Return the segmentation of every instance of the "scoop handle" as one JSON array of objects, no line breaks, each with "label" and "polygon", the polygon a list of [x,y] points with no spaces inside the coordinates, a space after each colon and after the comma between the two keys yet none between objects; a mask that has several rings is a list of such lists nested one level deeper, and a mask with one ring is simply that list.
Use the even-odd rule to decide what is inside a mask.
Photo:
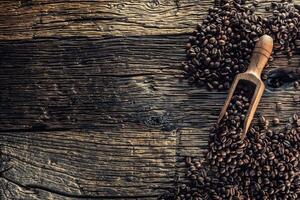
[{"label": "scoop handle", "polygon": [[253,51],[249,66],[248,67],[247,73],[251,73],[258,77],[260,79],[262,71],[266,65],[270,56],[272,52],[273,46],[273,40],[270,36],[266,35],[262,35],[264,36],[261,36],[256,44],[254,51]]}]

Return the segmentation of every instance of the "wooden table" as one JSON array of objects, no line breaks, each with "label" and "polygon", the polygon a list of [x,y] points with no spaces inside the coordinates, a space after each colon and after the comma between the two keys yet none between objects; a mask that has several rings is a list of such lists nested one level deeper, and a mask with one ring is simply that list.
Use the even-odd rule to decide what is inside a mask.
[{"label": "wooden table", "polygon": [[[86,0],[20,0],[1,0],[0,5],[0,137],[1,160],[0,189],[1,199],[124,199],[128,198],[145,199],[153,199],[167,188],[173,185],[176,178],[184,175],[185,169],[182,159],[187,155],[200,157],[205,148],[208,137],[208,131],[215,121],[226,96],[225,92],[212,92],[188,85],[186,80],[182,79],[181,63],[185,58],[184,47],[188,37],[213,4],[213,0]],[[258,111],[269,117],[278,116],[286,120],[296,111],[300,111],[300,102],[292,97],[299,94],[299,90],[295,90],[289,82],[278,88],[267,88]],[[288,66],[287,58],[282,55],[276,55],[271,68]],[[299,50],[288,65],[292,67],[299,67],[300,56]],[[275,102],[282,102],[283,107],[281,111],[275,111]],[[269,1],[263,1],[258,12],[262,12]]]}]

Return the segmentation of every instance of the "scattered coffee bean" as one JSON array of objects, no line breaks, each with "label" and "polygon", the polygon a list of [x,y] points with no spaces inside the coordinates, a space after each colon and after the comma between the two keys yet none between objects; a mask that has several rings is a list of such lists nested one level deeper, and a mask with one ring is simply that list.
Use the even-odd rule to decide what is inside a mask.
[{"label": "scattered coffee bean", "polygon": [[275,117],[273,120],[273,124],[275,125],[279,125],[280,123],[280,122],[279,118]]},{"label": "scattered coffee bean", "polygon": [[276,109],[277,111],[281,111],[282,109],[282,103],[280,102],[276,102]]},{"label": "scattered coffee bean", "polygon": [[254,0],[253,3],[254,6],[258,6],[259,4],[260,3],[256,0]]},{"label": "scattered coffee bean", "polygon": [[298,95],[294,95],[293,97],[293,101],[296,103],[300,103],[300,96]]},{"label": "scattered coffee bean", "polygon": [[297,89],[300,87],[300,85],[298,81],[295,81],[294,84],[294,88]]}]

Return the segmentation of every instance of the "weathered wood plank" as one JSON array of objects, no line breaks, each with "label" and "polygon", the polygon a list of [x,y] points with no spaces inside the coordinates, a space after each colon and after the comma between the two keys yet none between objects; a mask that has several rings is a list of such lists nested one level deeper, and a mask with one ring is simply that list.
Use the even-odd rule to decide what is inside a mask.
[{"label": "weathered wood plank", "polygon": [[[211,92],[188,85],[186,81],[181,79],[180,63],[184,58],[184,44],[188,35],[171,35],[167,36],[157,36],[93,39],[79,39],[23,41],[0,42],[0,74],[1,78],[0,90],[1,94],[0,103],[0,145],[3,154],[10,158],[7,166],[13,167],[4,174],[0,184],[7,184],[8,179],[11,190],[26,199],[22,192],[32,193],[33,188],[41,192],[32,196],[32,199],[48,198],[53,193],[53,199],[60,199],[62,195],[83,198],[105,196],[140,196],[157,195],[172,184],[176,176],[183,176],[184,168],[181,161],[183,156],[190,155],[199,156],[205,149],[209,129],[216,119],[225,97],[225,92]],[[269,88],[264,95],[259,111],[270,117],[276,115],[286,119],[293,113],[300,110],[300,103],[293,100],[293,95],[299,93],[290,84],[277,89]],[[289,62],[281,55],[277,55],[271,66],[275,67],[284,67]],[[282,111],[274,113],[275,101],[281,101],[284,105]],[[298,67],[300,60],[300,55],[296,55],[289,66]]]},{"label": "weathered wood plank", "polygon": [[209,7],[213,4],[211,0],[198,0],[194,1],[184,0],[164,0],[160,1],[156,0],[144,0],[136,1],[128,0],[124,1],[112,0],[108,1],[96,0],[83,1],[83,0],[70,1],[54,0],[37,0],[33,1],[29,0],[21,1],[1,1],[0,11],[1,15],[0,22],[0,39],[4,40],[19,39],[42,37],[65,37],[76,36],[99,37],[107,35],[116,35],[120,36],[129,35],[154,35],[159,34],[182,33],[191,31],[203,16]]},{"label": "weathered wood plank", "polygon": [[[176,144],[176,137],[172,134],[162,136],[158,136],[159,141],[152,141],[161,132],[152,133],[151,138],[146,139],[135,137],[129,139],[130,133],[127,134],[127,138],[119,137],[127,133],[121,132],[114,132],[120,136],[112,136],[108,139],[106,133],[67,132],[13,133],[1,133],[1,141],[7,141],[2,145],[3,153],[11,158],[10,164],[12,168],[4,174],[6,178],[14,180],[22,185],[37,185],[41,187],[51,188],[54,191],[59,191],[65,194],[72,195],[108,196],[127,195],[131,193],[139,195],[147,194],[154,195],[153,190],[157,189],[158,185],[162,186],[170,182],[169,178],[174,176],[174,168]],[[117,140],[123,140],[118,143]]]},{"label": "weathered wood plank", "polygon": [[[175,34],[192,32],[196,26],[204,18],[207,11],[213,4],[214,0],[138,0],[140,1],[128,0],[124,1],[114,0],[105,1],[101,0],[74,0],[70,1],[62,0],[24,0],[18,1],[16,0],[0,1],[0,40],[8,40],[38,38],[53,37],[86,37],[121,36],[146,35]],[[270,4],[270,1],[261,1],[261,7],[256,11],[260,14],[266,14],[266,11],[263,9],[265,5]],[[295,0],[295,3],[300,4],[300,0]],[[248,0],[249,4],[253,1]]]},{"label": "weathered wood plank", "polygon": [[[170,115],[180,116],[180,112],[185,111],[189,114],[191,103],[186,101],[191,91],[199,94],[202,101],[198,108],[206,110],[208,115],[212,109],[218,111],[219,107],[214,108],[215,102],[207,99],[215,99],[220,102],[224,97],[224,93],[214,92],[209,92],[204,89],[200,90],[193,88],[180,80],[181,76],[180,64],[184,59],[184,51],[183,47],[187,36],[177,36],[116,38],[93,40],[44,40],[33,42],[0,42],[0,52],[2,56],[0,61],[1,67],[0,71],[1,81],[0,88],[3,95],[1,99],[1,125],[0,130],[19,130],[24,129],[29,130],[37,128],[46,130],[50,129],[73,129],[120,128],[122,123],[121,118],[126,122],[136,124],[141,124],[152,127],[156,122],[161,129],[175,129],[169,121]],[[284,67],[289,62],[279,54],[272,65],[276,67]],[[295,56],[290,66],[298,67],[300,60],[299,56]],[[202,123],[204,119],[197,122]]]},{"label": "weathered wood plank", "polygon": [[[184,60],[184,48],[188,35],[194,28],[203,18],[207,9],[211,6],[213,1],[191,1],[187,0],[175,1],[126,1],[76,0],[70,1],[29,0],[25,1],[1,1],[0,6],[0,99],[0,151],[10,160],[6,163],[0,162],[0,170],[9,168],[0,177],[0,199],[7,199],[123,199],[127,198],[142,199],[153,199],[167,187],[172,185],[176,176],[182,176],[185,170],[181,161],[185,155],[201,156],[201,152],[205,151],[209,128],[215,121],[226,95],[224,92],[211,92],[190,86],[186,82],[181,80],[180,62]],[[300,102],[295,102],[292,97],[300,92],[289,84],[277,89],[268,88],[258,109],[269,117],[278,116],[286,120],[294,111],[300,111]],[[289,65],[286,58],[281,55],[276,56],[272,67],[299,67],[300,57],[298,53]],[[284,108],[280,111],[274,111],[276,101],[281,101]],[[262,7],[271,2],[264,0],[258,12],[264,12]]]},{"label": "weathered wood plank", "polygon": [[[30,189],[28,186],[27,188],[17,184],[19,183],[15,183],[10,180],[1,177],[0,180],[0,198],[3,199],[29,199],[31,200],[48,199],[62,200],[66,199],[66,196],[55,194],[52,192],[46,191],[39,189]],[[74,199],[79,199],[77,198],[71,198]]]}]

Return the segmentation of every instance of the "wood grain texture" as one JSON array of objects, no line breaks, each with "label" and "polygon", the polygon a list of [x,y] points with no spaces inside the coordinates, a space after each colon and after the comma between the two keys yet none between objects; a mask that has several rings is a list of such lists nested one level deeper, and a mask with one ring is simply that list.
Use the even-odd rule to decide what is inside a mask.
[{"label": "wood grain texture", "polygon": [[[130,24],[122,25],[124,37],[116,37],[117,32],[89,32],[84,29],[91,19],[81,21],[81,27],[70,27],[71,21],[64,27],[55,26],[58,22],[53,22],[47,29],[43,26],[32,26],[38,15],[34,9],[48,10],[48,15],[44,19],[56,21],[77,15],[81,17],[87,14],[82,4],[94,9],[114,1],[73,1],[68,3],[55,1],[51,3],[44,1],[2,1],[2,5],[7,4],[5,12],[0,7],[0,38],[0,144],[2,155],[0,166],[0,189],[0,199],[127,199],[153,199],[168,187],[172,186],[177,176],[183,176],[185,170],[182,160],[184,156],[189,155],[200,157],[206,146],[209,129],[216,120],[226,96],[226,92],[212,92],[189,85],[182,78],[181,63],[185,58],[184,46],[189,34],[168,34],[167,23],[178,27],[177,33],[185,32],[184,25],[189,32],[205,13],[191,7],[186,8],[192,20],[181,26],[183,18],[170,18],[154,31],[146,27],[144,32]],[[269,117],[278,116],[286,121],[295,111],[300,111],[300,102],[292,97],[299,94],[299,90],[293,89],[290,82],[279,88],[267,88],[258,110]],[[275,58],[271,68],[291,66],[295,68],[299,66],[300,56],[297,52],[289,64],[285,56],[278,54]],[[137,14],[131,15],[139,20],[152,20],[151,13],[158,18],[160,14],[152,10],[148,12],[131,7],[132,11],[124,10],[123,15]],[[186,4],[209,5],[212,1],[180,1],[182,5]],[[275,112],[275,104],[278,100],[283,103],[283,110]],[[107,18],[107,24],[117,24],[118,20]],[[19,10],[14,17],[9,15]],[[194,14],[188,9],[195,9]],[[133,1],[131,5],[140,4]],[[49,13],[58,19],[51,18]],[[137,13],[145,13],[144,17]],[[137,34],[143,36],[128,36]]]},{"label": "wood grain texture", "polygon": [[[13,168],[4,173],[2,184],[9,182],[12,193],[39,191],[28,195],[33,198],[43,198],[47,195],[54,195],[72,197],[129,196],[143,196],[147,199],[162,192],[165,188],[171,186],[176,177],[184,175],[183,157],[187,155],[199,156],[205,149],[209,129],[216,120],[226,95],[224,92],[211,92],[188,85],[185,80],[181,80],[180,60],[184,60],[184,44],[188,35],[128,37],[124,38],[47,40],[0,42],[1,64],[0,139],[2,153],[11,159],[6,165]],[[292,97],[298,92],[288,84],[278,89],[268,88],[262,100],[259,110],[269,116],[279,115],[286,120],[295,110],[300,110],[299,102],[294,102]],[[279,54],[273,62],[274,66],[286,65],[287,61]],[[280,113],[274,113],[275,101],[283,101],[284,107]],[[297,67],[300,59],[298,55],[292,61],[291,66]]]},{"label": "wood grain texture", "polygon": [[[70,1],[66,0],[2,0],[0,3],[0,40],[30,39],[50,37],[62,38],[63,37],[90,37],[119,36],[150,35],[176,34],[192,32],[196,26],[205,16],[209,7],[213,6],[214,0],[129,0],[122,1],[116,0],[74,0]],[[264,0],[260,2],[260,7],[257,11],[258,14],[266,14],[264,7],[272,2]],[[300,0],[295,0],[295,4],[300,4]],[[248,0],[247,3],[251,4],[253,0]],[[279,2],[282,0],[274,0]]]},{"label": "wood grain texture", "polygon": [[81,36],[92,37],[100,37],[110,35],[120,36],[131,35],[151,35],[190,32],[203,17],[209,7],[213,4],[213,0],[198,0],[194,1],[186,0],[138,0],[140,1],[130,0],[123,1],[115,0],[106,1],[100,0],[87,0],[89,1],[77,0],[68,1],[60,0],[23,0],[21,1],[1,1],[0,14],[1,12],[0,25],[0,39],[4,39],[8,40],[15,39],[25,39],[41,37],[77,37]]}]

